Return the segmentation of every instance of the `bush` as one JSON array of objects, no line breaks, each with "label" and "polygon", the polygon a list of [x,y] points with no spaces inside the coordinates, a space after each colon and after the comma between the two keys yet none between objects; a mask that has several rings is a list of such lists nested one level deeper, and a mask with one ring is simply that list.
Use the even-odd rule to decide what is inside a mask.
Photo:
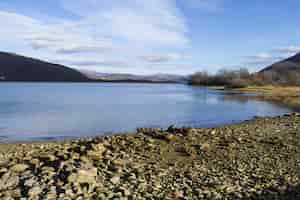
[{"label": "bush", "polygon": [[243,68],[237,70],[227,70],[223,69],[219,71],[214,75],[210,75],[206,72],[199,72],[192,75],[190,80],[190,84],[194,85],[215,86],[224,86],[230,88],[241,88],[246,87],[249,85],[255,85],[260,86],[269,85],[292,86],[300,86],[300,72],[294,71],[287,71],[289,72],[283,71],[284,72],[268,71],[251,74],[247,69]]},{"label": "bush", "polygon": [[248,86],[249,84],[250,83],[246,80],[239,78],[238,79],[234,79],[227,84],[229,85],[226,85],[226,87],[234,89],[237,88],[244,88]]},{"label": "bush", "polygon": [[191,84],[195,85],[216,86],[227,86],[232,85],[230,86],[238,85],[243,86],[241,85],[246,85],[247,81],[251,75],[247,69],[241,68],[243,69],[235,70],[228,70],[224,69],[220,70],[214,75],[210,75],[206,72],[198,72],[191,76],[190,83]]}]

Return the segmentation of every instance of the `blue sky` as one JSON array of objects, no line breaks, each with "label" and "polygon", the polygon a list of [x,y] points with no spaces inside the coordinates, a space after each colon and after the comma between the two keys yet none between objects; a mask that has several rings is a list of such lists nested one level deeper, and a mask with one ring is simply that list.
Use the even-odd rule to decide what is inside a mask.
[{"label": "blue sky", "polygon": [[241,67],[246,67],[253,71],[258,70],[276,61],[294,54],[300,51],[300,27],[298,22],[300,17],[300,2],[296,0],[287,0],[283,1],[265,0],[239,1],[235,0],[45,0],[41,1],[31,0],[0,0],[0,22],[2,29],[0,35],[1,51],[8,51],[38,58],[52,62],[58,63],[81,69],[103,72],[144,74],[165,73],[190,74],[196,71],[206,70],[213,73],[222,68],[235,69]]}]

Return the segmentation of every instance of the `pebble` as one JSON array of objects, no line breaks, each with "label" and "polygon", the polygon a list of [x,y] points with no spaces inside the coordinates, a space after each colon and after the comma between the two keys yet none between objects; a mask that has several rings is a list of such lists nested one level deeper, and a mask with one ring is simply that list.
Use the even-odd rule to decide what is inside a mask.
[{"label": "pebble", "polygon": [[10,171],[17,173],[21,173],[25,171],[29,166],[25,164],[18,164],[14,165],[14,166],[10,168]]},{"label": "pebble", "polygon": [[55,142],[46,142],[42,144],[26,144],[18,145],[10,144],[9,151],[0,145],[0,199],[44,199],[48,200],[63,199],[184,199],[298,199],[300,192],[296,185],[300,185],[300,172],[299,168],[300,150],[300,117],[294,114],[280,117],[259,118],[236,124],[207,129],[195,129],[171,127],[167,130],[157,129],[139,129],[139,134],[120,135]]}]

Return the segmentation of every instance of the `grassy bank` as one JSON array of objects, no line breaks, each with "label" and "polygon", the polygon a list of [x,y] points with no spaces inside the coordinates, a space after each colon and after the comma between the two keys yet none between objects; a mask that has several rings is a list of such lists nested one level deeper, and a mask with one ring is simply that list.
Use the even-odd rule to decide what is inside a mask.
[{"label": "grassy bank", "polygon": [[258,118],[240,123],[231,125],[205,129],[174,128],[170,127],[168,130],[152,129],[139,129],[137,133],[68,141],[15,144],[0,144],[0,199],[19,199],[23,197],[30,199],[187,199],[300,199],[300,115],[294,114],[272,118]]},{"label": "grassy bank", "polygon": [[258,97],[266,100],[279,102],[290,106],[300,106],[300,87],[292,87],[272,86],[250,86],[245,88],[237,89],[235,89],[239,91],[250,92],[254,92],[258,94]]},{"label": "grassy bank", "polygon": [[256,98],[268,101],[272,101],[283,104],[293,107],[300,107],[300,87],[296,87],[286,86],[287,87],[279,86],[273,86],[269,85],[271,86],[250,86],[242,88],[237,88],[233,89],[231,88],[227,88],[223,86],[212,86],[208,87],[208,88],[216,90],[226,90],[242,92],[249,92],[257,94],[255,97],[251,96],[252,98]]}]

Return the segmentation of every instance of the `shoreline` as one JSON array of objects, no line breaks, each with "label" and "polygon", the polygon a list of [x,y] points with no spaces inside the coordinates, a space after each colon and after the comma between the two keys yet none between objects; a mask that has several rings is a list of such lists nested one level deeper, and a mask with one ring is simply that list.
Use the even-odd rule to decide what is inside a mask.
[{"label": "shoreline", "polygon": [[300,87],[282,86],[250,86],[245,88],[229,89],[228,89],[223,86],[218,86],[214,87],[207,87],[214,90],[230,91],[243,92],[248,92],[256,94],[256,95],[250,97],[252,98],[266,101],[278,103],[292,108],[295,108],[300,111]]},{"label": "shoreline", "polygon": [[295,113],[276,117],[259,117],[238,123],[210,128],[179,128],[171,127],[167,130],[142,128],[137,130],[137,133],[60,141],[53,141],[25,143],[0,143],[0,198],[5,199],[26,197],[30,199],[54,199],[61,198],[72,199],[76,198],[87,199],[276,199],[296,199],[300,197],[300,114]]}]

